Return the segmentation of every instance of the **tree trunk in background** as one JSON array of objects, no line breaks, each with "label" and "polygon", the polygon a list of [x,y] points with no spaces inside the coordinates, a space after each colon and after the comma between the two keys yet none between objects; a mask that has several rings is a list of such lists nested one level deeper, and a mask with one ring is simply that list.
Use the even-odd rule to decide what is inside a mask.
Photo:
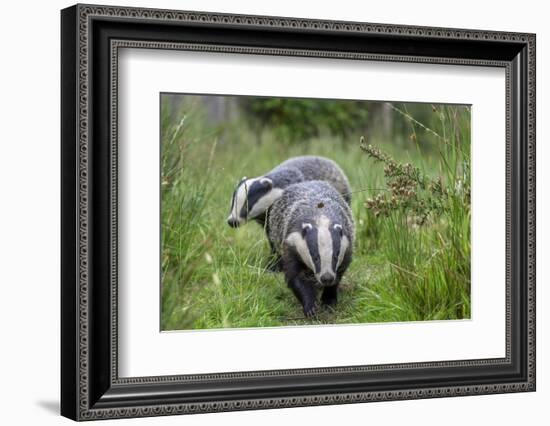
[{"label": "tree trunk in background", "polygon": [[366,136],[371,136],[385,140],[391,139],[394,131],[394,113],[389,104],[382,102],[376,102],[369,105],[369,109],[368,123],[365,130]]},{"label": "tree trunk in background", "polygon": [[200,96],[201,100],[206,108],[209,122],[214,125],[219,125],[234,119],[238,117],[238,110],[235,97],[223,96]]},{"label": "tree trunk in background", "polygon": [[385,138],[389,138],[393,131],[393,111],[388,103],[383,102],[385,103],[381,103],[380,113],[381,115],[381,125],[383,134]]},{"label": "tree trunk in background", "polygon": [[162,94],[162,102],[165,102],[168,108],[169,114],[169,119],[172,124],[178,119],[180,112],[182,100],[182,95],[166,94]]}]

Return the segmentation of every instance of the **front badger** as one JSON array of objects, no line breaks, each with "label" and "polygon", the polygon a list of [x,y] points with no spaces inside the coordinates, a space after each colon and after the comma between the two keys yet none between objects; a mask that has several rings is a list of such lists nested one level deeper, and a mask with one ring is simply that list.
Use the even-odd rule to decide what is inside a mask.
[{"label": "front badger", "polygon": [[354,237],[354,225],[350,207],[334,187],[323,181],[309,181],[288,186],[280,197],[272,206],[269,212],[269,239],[276,252],[281,256],[280,265],[288,285],[302,305],[305,316],[310,317],[316,313],[316,291],[322,291],[321,302],[326,305],[333,306],[337,303],[337,289],[343,275],[351,262]]}]

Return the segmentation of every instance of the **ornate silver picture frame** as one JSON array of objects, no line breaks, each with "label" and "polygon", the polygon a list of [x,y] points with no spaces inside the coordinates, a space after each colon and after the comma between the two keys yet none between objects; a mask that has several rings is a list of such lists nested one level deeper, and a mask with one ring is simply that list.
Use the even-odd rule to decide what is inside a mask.
[{"label": "ornate silver picture frame", "polygon": [[[75,420],[84,420],[257,409],[531,391],[535,388],[535,35],[516,33],[316,20],[87,5],[77,5],[61,11],[62,91],[61,147],[62,179],[61,386],[61,414]],[[501,231],[506,234],[506,327],[505,356],[501,358],[351,366],[333,365],[317,368],[120,378],[118,371],[118,227],[117,204],[119,199],[117,133],[118,99],[118,51],[123,48],[177,50],[375,61],[497,67],[506,70],[506,228]]]}]

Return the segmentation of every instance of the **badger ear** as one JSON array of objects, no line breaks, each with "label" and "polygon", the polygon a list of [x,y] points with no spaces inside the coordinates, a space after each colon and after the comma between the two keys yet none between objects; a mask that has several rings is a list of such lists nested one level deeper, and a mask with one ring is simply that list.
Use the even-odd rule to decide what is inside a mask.
[{"label": "badger ear", "polygon": [[334,230],[335,230],[339,232],[342,237],[343,233],[343,228],[341,224],[336,224],[333,226]]},{"label": "badger ear", "polygon": [[246,180],[248,178],[245,176],[243,176],[241,180],[242,181]]},{"label": "badger ear", "polygon": [[302,223],[302,235],[305,236],[309,230],[311,230],[313,226],[309,223]]},{"label": "badger ear", "polygon": [[265,177],[261,179],[260,178],[260,183],[266,188],[270,189],[273,187],[273,183],[271,179]]}]

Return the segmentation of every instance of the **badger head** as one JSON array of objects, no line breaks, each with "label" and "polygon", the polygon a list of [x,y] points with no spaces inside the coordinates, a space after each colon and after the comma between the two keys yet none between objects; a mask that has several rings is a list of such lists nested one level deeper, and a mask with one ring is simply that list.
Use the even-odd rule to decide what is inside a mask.
[{"label": "badger head", "polygon": [[290,233],[285,242],[295,249],[303,264],[307,266],[312,272],[319,286],[324,287],[336,284],[336,273],[343,261],[350,244],[348,237],[344,233],[342,225],[338,223],[331,223],[327,216],[322,216],[316,220],[311,222],[303,222],[301,225],[301,230]]},{"label": "badger head", "polygon": [[237,186],[232,197],[230,214],[227,219],[227,223],[232,227],[237,227],[247,222],[248,220],[256,218],[264,214],[269,207],[282,195],[283,190],[280,188],[275,188],[271,179],[262,175],[261,177],[248,179],[244,176]]}]

